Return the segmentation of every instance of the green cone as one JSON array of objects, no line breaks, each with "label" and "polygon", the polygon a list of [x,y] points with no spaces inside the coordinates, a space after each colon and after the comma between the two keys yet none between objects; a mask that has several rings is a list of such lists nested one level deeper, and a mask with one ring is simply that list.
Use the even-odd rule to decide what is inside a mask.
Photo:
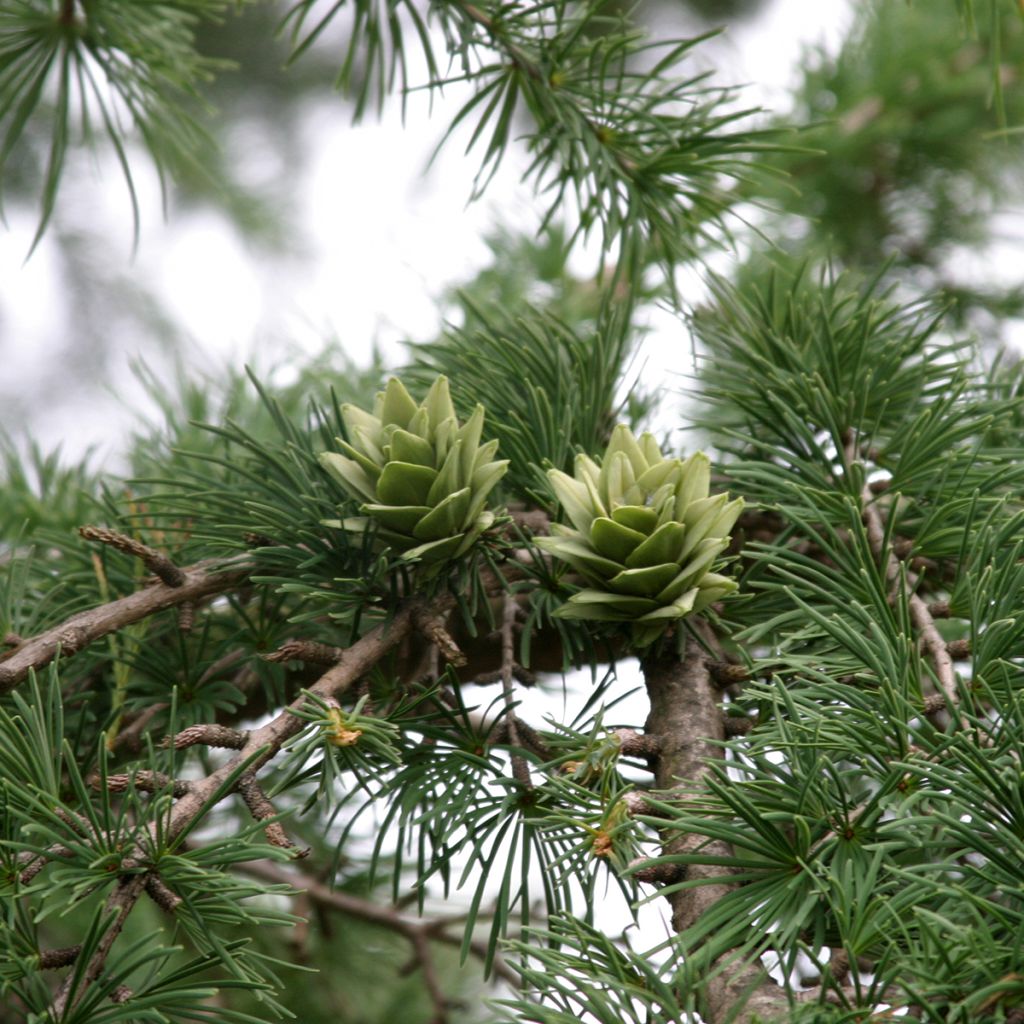
[{"label": "green cone", "polygon": [[625,425],[616,426],[601,467],[584,454],[577,457],[574,477],[555,469],[547,473],[570,525],[553,524],[551,537],[537,539],[537,545],[569,564],[589,584],[559,610],[560,617],[631,624],[634,643],[641,648],[651,644],[676,620],[699,611],[737,587],[732,580],[708,570],[729,544],[729,534],[743,506],[742,499],[728,500],[728,494],[709,496],[710,462],[702,452],[683,460],[665,458],[651,433],[636,439]]},{"label": "green cone", "polygon": [[494,521],[494,513],[484,508],[488,495],[507,470],[508,460],[495,460],[497,440],[480,445],[485,410],[479,404],[464,425],[458,424],[446,377],[437,378],[423,402],[417,405],[398,378],[390,378],[385,391],[379,394],[372,414],[348,404],[340,410],[350,441],[337,440],[340,451],[320,454],[321,465],[361,504],[362,517],[325,521],[325,525],[363,532],[375,523],[378,541],[401,552],[406,559],[437,565],[462,555]]}]

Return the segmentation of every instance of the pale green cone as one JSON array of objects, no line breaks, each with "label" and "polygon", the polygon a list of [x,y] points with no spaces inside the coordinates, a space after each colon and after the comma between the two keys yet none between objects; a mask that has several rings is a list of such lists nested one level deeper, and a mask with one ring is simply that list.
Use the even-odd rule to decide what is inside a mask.
[{"label": "pale green cone", "polygon": [[710,462],[703,453],[695,453],[685,460],[664,458],[652,434],[635,438],[625,424],[615,427],[601,466],[584,454],[577,457],[574,477],[557,470],[548,471],[549,480],[570,524],[553,524],[550,537],[537,539],[537,545],[573,567],[587,585],[559,610],[560,617],[631,624],[634,643],[641,648],[655,641],[675,620],[699,612],[737,587],[733,581],[709,569],[729,545],[729,534],[743,506],[742,499],[729,500],[726,494],[710,496]]},{"label": "pale green cone", "polygon": [[337,439],[339,451],[320,454],[321,465],[360,505],[362,516],[326,521],[325,525],[361,532],[374,525],[378,542],[401,552],[403,557],[435,566],[465,553],[484,530],[492,525],[496,516],[485,507],[488,495],[507,470],[508,460],[496,460],[497,441],[480,444],[485,412],[479,404],[465,424],[458,424],[446,377],[436,380],[419,406],[397,378],[390,379],[384,392],[378,394],[373,413],[345,404],[340,411],[350,440]]}]

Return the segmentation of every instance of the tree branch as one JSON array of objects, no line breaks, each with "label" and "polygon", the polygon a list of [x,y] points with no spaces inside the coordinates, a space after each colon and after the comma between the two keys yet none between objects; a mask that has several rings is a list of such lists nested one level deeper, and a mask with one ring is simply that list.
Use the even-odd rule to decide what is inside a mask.
[{"label": "tree branch", "polygon": [[162,610],[224,592],[245,579],[252,566],[247,555],[230,560],[207,560],[182,570],[185,582],[173,588],[164,583],[145,588],[127,596],[75,615],[49,630],[25,641],[0,661],[0,694],[8,692],[25,679],[30,670],[45,667],[59,654],[66,658],[81,651],[96,640]]},{"label": "tree branch", "polygon": [[132,556],[139,558],[148,569],[168,586],[177,588],[185,584],[186,578],[185,573],[165,554],[128,535],[102,527],[87,525],[78,528],[78,533],[83,539],[103,543]]},{"label": "tree branch", "polygon": [[[907,597],[911,620],[921,639],[922,647],[932,662],[948,710],[955,715],[962,726],[967,724],[958,713],[959,697],[953,660],[944,640],[937,628],[928,605],[913,589],[916,579],[913,575],[907,574]],[[883,525],[880,513],[870,492],[866,491],[862,496],[862,515],[870,546],[876,557],[886,559],[886,580],[894,589],[899,581],[901,572],[899,560],[891,549],[886,550]]]},{"label": "tree branch", "polygon": [[[234,870],[272,884],[286,884],[303,892],[315,903],[366,922],[390,929],[412,940],[412,934],[449,946],[461,947],[462,938],[449,934],[444,928],[453,922],[446,920],[416,920],[405,917],[396,908],[382,905],[346,892],[333,889],[305,875],[299,877],[271,862],[261,861],[233,865]],[[494,974],[514,987],[519,987],[519,977],[500,956],[496,954],[493,963]],[[468,950],[481,961],[487,961],[487,942],[472,940]]]}]

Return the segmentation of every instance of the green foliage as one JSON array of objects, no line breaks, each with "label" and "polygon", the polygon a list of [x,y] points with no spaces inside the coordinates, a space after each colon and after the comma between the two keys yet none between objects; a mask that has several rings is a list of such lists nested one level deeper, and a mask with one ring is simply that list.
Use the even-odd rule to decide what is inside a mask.
[{"label": "green foliage", "polygon": [[[143,367],[160,421],[139,425],[124,454],[127,480],[4,440],[0,600],[0,1006],[30,1023],[321,1020],[476,1024],[485,1017],[481,975],[521,982],[491,1006],[503,1021],[716,1024],[744,1014],[745,987],[769,998],[774,1019],[821,1023],[874,1017],[882,1004],[937,1023],[1006,1024],[1021,1010],[1024,704],[1023,369],[964,340],[932,296],[909,298],[910,268],[939,272],[951,247],[983,240],[982,206],[1015,195],[1001,164],[1018,143],[999,124],[1016,117],[1017,91],[998,92],[1021,30],[994,2],[987,25],[966,2],[937,13],[890,5],[862,13],[851,45],[809,68],[796,110],[803,122],[834,101],[835,123],[813,126],[800,153],[781,152],[689,64],[700,39],[656,45],[607,5],[349,3],[323,7],[299,0],[285,23],[300,67],[346,21],[337,83],[355,94],[356,116],[411,88],[412,47],[422,48],[431,87],[465,82],[471,89],[448,134],[466,132],[481,161],[478,194],[522,134],[545,228],[535,238],[496,237],[494,263],[448,299],[455,323],[432,343],[413,346],[406,378],[428,394],[420,404],[394,378],[365,413],[387,373],[379,358],[363,371],[337,351],[267,371],[165,382]],[[23,0],[0,13],[1,164],[32,160],[42,122],[48,140],[40,232],[51,218],[69,146],[105,132],[131,185],[132,132],[174,174],[202,147],[193,114],[214,63],[194,36],[219,1],[139,5]],[[783,213],[817,213],[831,241],[831,265],[808,234],[711,285],[687,318],[696,343],[699,417],[712,453],[681,459],[633,426],[652,409],[648,396],[625,395],[641,317],[654,298],[679,306],[676,272],[700,257],[739,197],[772,197]],[[610,934],[600,914],[612,894],[634,913],[648,878],[673,902],[677,932],[653,948]],[[610,660],[640,650],[655,714],[616,730]],[[533,720],[523,687],[558,688],[533,669],[576,663],[591,673],[542,724]],[[567,270],[571,246],[598,234],[602,274],[583,280]],[[716,614],[695,615],[735,584],[707,570],[726,554],[739,590]],[[786,171],[809,198],[772,193],[763,172]],[[91,548],[74,530],[89,521],[111,527],[110,542]],[[555,555],[588,585],[570,599]],[[499,535],[486,502],[512,509]],[[572,525],[551,525],[552,489]],[[761,986],[763,963],[776,964],[779,985]],[[188,567],[183,585],[160,558]],[[957,14],[980,47],[956,36]],[[212,588],[185,601],[196,578]],[[409,563],[433,552],[429,573]]]},{"label": "green foliage", "polygon": [[977,248],[993,239],[992,211],[1020,201],[1018,183],[1004,169],[1019,158],[1024,101],[1016,80],[1024,51],[1024,21],[1009,3],[994,0],[977,13],[973,3],[860,5],[852,31],[836,55],[819,50],[808,57],[793,108],[783,120],[809,126],[800,136],[805,151],[765,157],[785,175],[764,181],[773,207],[782,214],[766,232],[774,244],[805,259],[813,253],[872,274],[882,260],[891,260],[890,272],[936,292],[961,320],[980,309],[1003,318],[1021,315],[1021,295],[1013,285],[965,279],[956,257],[968,246]]},{"label": "green foliage", "polygon": [[622,947],[597,930],[573,918],[557,917],[552,919],[550,931],[536,933],[534,944],[520,943],[518,949],[531,960],[523,969],[524,981],[544,1000],[525,998],[501,1003],[516,1012],[516,1020],[538,1024],[570,1024],[584,1017],[606,1024],[681,1024],[686,1018],[669,971],[658,967],[652,958]]},{"label": "green foliage", "polygon": [[40,223],[33,246],[38,242],[52,214],[69,145],[92,142],[97,132],[114,148],[128,187],[138,229],[138,211],[128,154],[129,138],[123,126],[124,117],[141,136],[162,175],[168,163],[187,163],[201,133],[188,105],[199,98],[198,84],[221,66],[194,51],[194,28],[201,17],[218,16],[225,4],[187,0],[154,4],[114,3],[53,3],[48,0],[21,0],[8,6],[0,18],[0,109],[5,109],[0,169],[5,165],[33,117],[49,122],[49,153],[42,181]]},{"label": "green foliage", "polygon": [[[547,310],[533,308],[526,300],[515,314],[498,306],[478,307],[467,294],[463,298],[468,320],[462,328],[453,327],[433,343],[413,347],[410,377],[423,383],[438,373],[448,376],[457,409],[468,416],[479,395],[487,393],[489,414],[484,434],[498,441],[502,454],[510,458],[509,474],[505,486],[517,500],[532,504],[545,502],[547,489],[540,470],[547,466],[570,469],[577,450],[591,451],[606,444],[622,404],[618,389],[633,346],[634,333],[628,309],[612,305],[575,324],[564,322]],[[641,396],[632,404],[635,415],[642,416],[648,404]]]}]

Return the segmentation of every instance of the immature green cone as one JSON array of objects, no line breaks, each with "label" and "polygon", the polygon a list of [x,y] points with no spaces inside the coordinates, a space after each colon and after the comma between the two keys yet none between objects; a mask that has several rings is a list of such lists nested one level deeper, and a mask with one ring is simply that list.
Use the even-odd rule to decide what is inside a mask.
[{"label": "immature green cone", "polygon": [[547,475],[571,525],[552,524],[550,537],[537,539],[536,544],[573,567],[589,586],[573,596],[557,613],[562,617],[632,624],[633,642],[641,648],[650,644],[674,621],[697,612],[737,587],[733,581],[708,569],[729,544],[729,534],[743,506],[742,499],[728,500],[728,494],[709,496],[710,462],[702,452],[683,460],[663,457],[655,438],[647,432],[637,440],[625,425],[615,427],[601,467],[584,454],[576,458],[575,477],[554,469]]},{"label": "immature green cone", "polygon": [[347,404],[340,409],[350,441],[337,440],[341,452],[322,452],[320,463],[360,504],[364,516],[327,521],[326,525],[362,532],[375,523],[377,540],[402,552],[404,557],[435,565],[462,555],[494,521],[494,513],[484,508],[489,493],[507,470],[508,460],[495,460],[496,439],[480,445],[485,410],[479,404],[464,425],[458,424],[446,377],[436,379],[423,402],[418,406],[400,381],[391,377],[384,392],[378,394],[373,414]]}]

